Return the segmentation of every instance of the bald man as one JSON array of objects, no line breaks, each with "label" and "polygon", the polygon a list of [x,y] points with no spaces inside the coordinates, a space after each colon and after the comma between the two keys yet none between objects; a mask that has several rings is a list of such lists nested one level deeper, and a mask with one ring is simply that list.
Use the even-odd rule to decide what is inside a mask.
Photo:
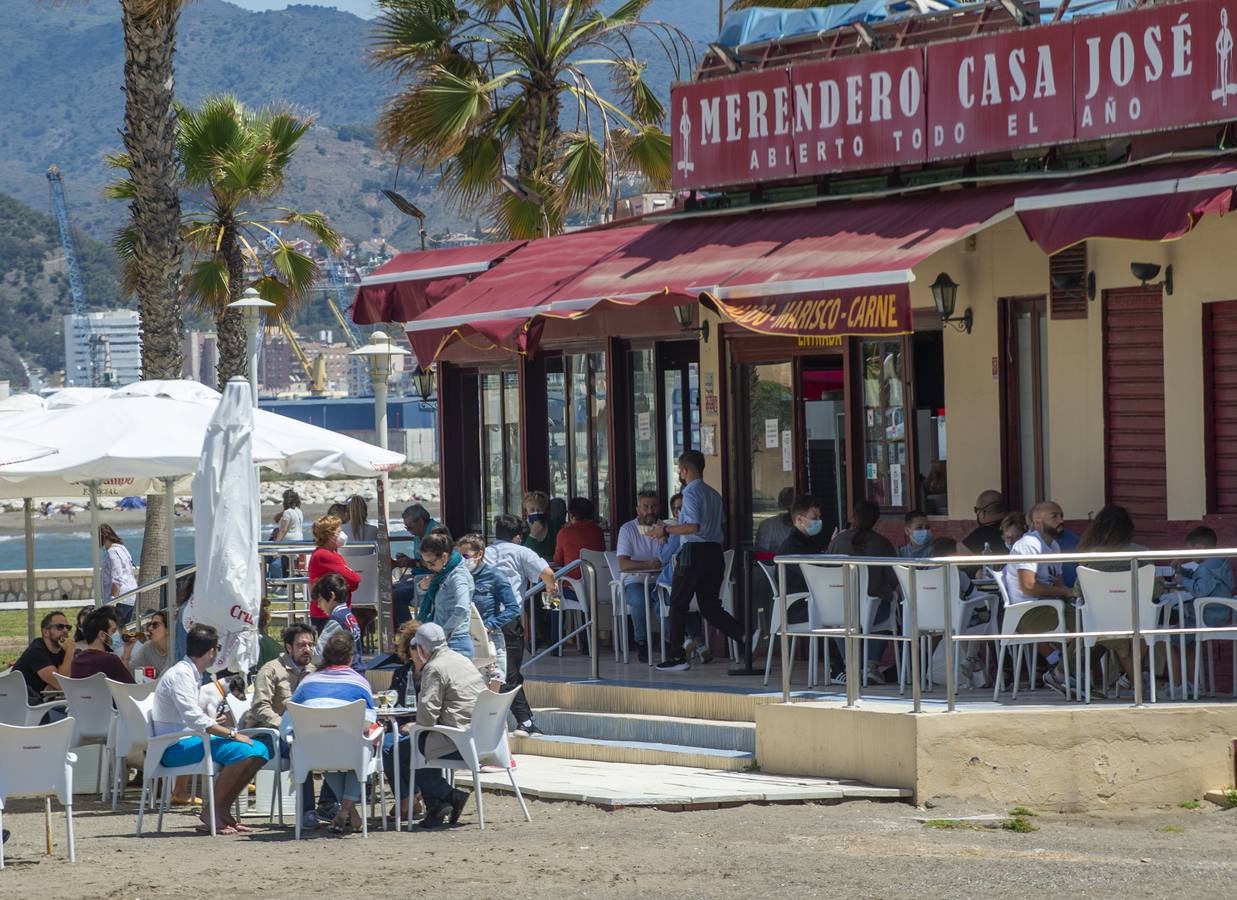
[{"label": "bald man", "polygon": [[[1007,564],[1002,572],[1011,604],[1046,599],[1072,600],[1074,591],[1064,585],[1061,563],[1037,563],[1033,558],[1024,562]],[[1014,555],[1031,557],[1062,552],[1058,542],[1065,531],[1063,511],[1056,502],[1046,501],[1035,505],[1028,514],[1032,529],[1017,541],[1010,552]],[[1028,611],[1019,622],[1017,632],[1032,634],[1046,633],[1054,630],[1058,623],[1057,611],[1044,606]],[[1039,651],[1052,668],[1042,676],[1044,685],[1060,693],[1067,694],[1065,673],[1061,665],[1059,649],[1047,644],[1038,644]],[[1068,604],[1065,608],[1066,630],[1074,632],[1074,608]]]},{"label": "bald man", "polygon": [[984,490],[976,499],[974,509],[977,527],[962,541],[970,551],[976,554],[985,553],[985,544],[990,552],[999,553],[1005,551],[1000,523],[1007,510],[1007,504],[1002,494],[995,490]]}]

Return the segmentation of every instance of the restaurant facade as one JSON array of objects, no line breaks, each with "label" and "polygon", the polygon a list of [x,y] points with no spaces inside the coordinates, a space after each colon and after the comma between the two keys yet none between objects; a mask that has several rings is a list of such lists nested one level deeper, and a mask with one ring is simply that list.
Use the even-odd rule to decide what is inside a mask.
[{"label": "restaurant facade", "polygon": [[1143,544],[1168,546],[1204,520],[1229,541],[1237,539],[1237,227],[1230,215],[1237,178],[1231,121],[1237,118],[1237,69],[1224,1],[1190,0],[1095,14],[1039,13],[1024,27],[998,4],[853,28],[712,52],[670,99],[677,205],[667,213],[542,239],[403,254],[362,282],[352,313],[356,322],[399,322],[422,364],[433,365],[438,405],[443,517],[453,532],[491,531],[494,515],[519,511],[524,490],[591,498],[612,542],[643,488],[667,499],[677,488],[674,460],[687,447],[704,453],[707,478],[725,497],[730,546],[747,551],[786,487],[821,498],[826,528],[846,523],[857,498],[873,498],[886,512],[882,527],[900,541],[903,514],[923,510],[939,535],[972,529],[974,498],[986,488],[1001,489],[1015,510],[1052,498],[1078,523],[1111,502],[1130,509]]}]

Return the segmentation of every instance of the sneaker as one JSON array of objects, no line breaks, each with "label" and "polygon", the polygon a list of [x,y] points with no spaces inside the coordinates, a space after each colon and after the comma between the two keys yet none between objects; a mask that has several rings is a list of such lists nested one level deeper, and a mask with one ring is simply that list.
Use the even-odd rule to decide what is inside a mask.
[{"label": "sneaker", "polygon": [[518,725],[512,734],[519,737],[531,737],[544,736],[544,732],[533,722]]},{"label": "sneaker", "polygon": [[339,816],[340,809],[340,805],[337,801],[323,806],[318,806],[317,813],[320,819],[330,822]]},{"label": "sneaker", "polygon": [[885,683],[885,677],[879,663],[874,660],[868,660],[865,666],[865,670],[866,680],[871,683],[880,684]]},{"label": "sneaker", "polygon": [[316,810],[310,810],[302,814],[302,828],[306,830],[315,830],[321,828],[325,823]]},{"label": "sneaker", "polygon": [[847,682],[846,672],[843,670],[832,676],[830,679],[831,684],[844,686]]},{"label": "sneaker", "polygon": [[710,664],[714,659],[713,655],[706,645],[701,644],[696,647],[696,655],[702,664]]},{"label": "sneaker", "polygon": [[1069,688],[1064,678],[1055,668],[1044,673],[1042,677],[1042,682],[1044,686],[1064,696],[1069,697]]},{"label": "sneaker", "polygon": [[670,658],[656,665],[657,670],[663,672],[682,672],[690,669],[690,664],[686,658],[681,657],[679,658]]},{"label": "sneaker", "polygon": [[649,652],[648,643],[645,641],[639,641],[636,643],[637,657],[639,662],[646,663],[649,661]]}]

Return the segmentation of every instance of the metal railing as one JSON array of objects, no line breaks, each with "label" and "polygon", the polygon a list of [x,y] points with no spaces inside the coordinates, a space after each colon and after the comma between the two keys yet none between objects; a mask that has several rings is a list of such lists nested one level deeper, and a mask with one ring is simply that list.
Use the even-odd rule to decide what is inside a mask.
[{"label": "metal railing", "polygon": [[[577,570],[582,573],[586,588],[587,620],[567,634],[561,634],[559,639],[523,663],[522,668],[531,666],[563,645],[587,629],[591,680],[600,681],[597,616],[597,574],[595,566],[581,557],[554,572],[555,582]],[[529,601],[545,590],[545,582],[538,581],[522,594],[522,600],[532,619],[537,611],[528,605]],[[535,627],[532,632],[535,641]]]},{"label": "metal railing", "polygon": [[[1052,643],[1089,638],[1128,638],[1132,641],[1133,706],[1143,706],[1142,663],[1142,638],[1147,635],[1158,637],[1235,631],[1237,626],[1145,627],[1140,620],[1139,564],[1237,557],[1237,548],[1157,550],[1016,555],[971,555],[920,559],[827,555],[778,555],[773,561],[777,567],[778,601],[781,611],[780,654],[783,702],[791,701],[789,641],[793,637],[843,638],[846,679],[846,707],[858,707],[866,665],[857,661],[864,639],[909,643],[909,662],[913,712],[922,712],[922,687],[920,675],[917,572],[947,566],[948,573],[943,625],[946,707],[951,712],[956,709],[956,684],[953,661],[956,643],[989,641],[998,643],[1015,635],[992,634],[958,635],[953,633],[954,606],[961,601],[956,592],[959,570],[1001,566],[1012,563],[1061,564],[1128,563],[1130,568],[1131,628],[1106,631],[1057,631],[1045,633],[1016,633],[1016,640],[1027,643]],[[786,567],[792,565],[843,568],[844,622],[842,626],[787,631]],[[907,591],[902,600],[906,634],[864,634],[859,627],[858,569],[887,568],[900,565],[909,569]],[[1185,697],[1186,669],[1183,653],[1181,664],[1183,691]],[[1083,675],[1080,670],[1075,676],[1080,695]],[[1076,608],[1085,603],[1085,596],[1071,601]],[[1076,657],[1081,657],[1081,644],[1075,646]]]}]

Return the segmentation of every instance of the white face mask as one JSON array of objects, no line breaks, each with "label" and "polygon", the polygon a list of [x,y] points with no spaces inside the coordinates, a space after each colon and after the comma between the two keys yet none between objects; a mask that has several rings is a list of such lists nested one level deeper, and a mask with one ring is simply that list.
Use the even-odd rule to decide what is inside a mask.
[{"label": "white face mask", "polygon": [[348,537],[346,533],[339,531],[336,541],[336,549],[341,548],[348,543]]},{"label": "white face mask", "polygon": [[484,558],[479,556],[475,558],[466,559],[466,566],[470,572],[475,572],[480,569],[484,562]]}]

